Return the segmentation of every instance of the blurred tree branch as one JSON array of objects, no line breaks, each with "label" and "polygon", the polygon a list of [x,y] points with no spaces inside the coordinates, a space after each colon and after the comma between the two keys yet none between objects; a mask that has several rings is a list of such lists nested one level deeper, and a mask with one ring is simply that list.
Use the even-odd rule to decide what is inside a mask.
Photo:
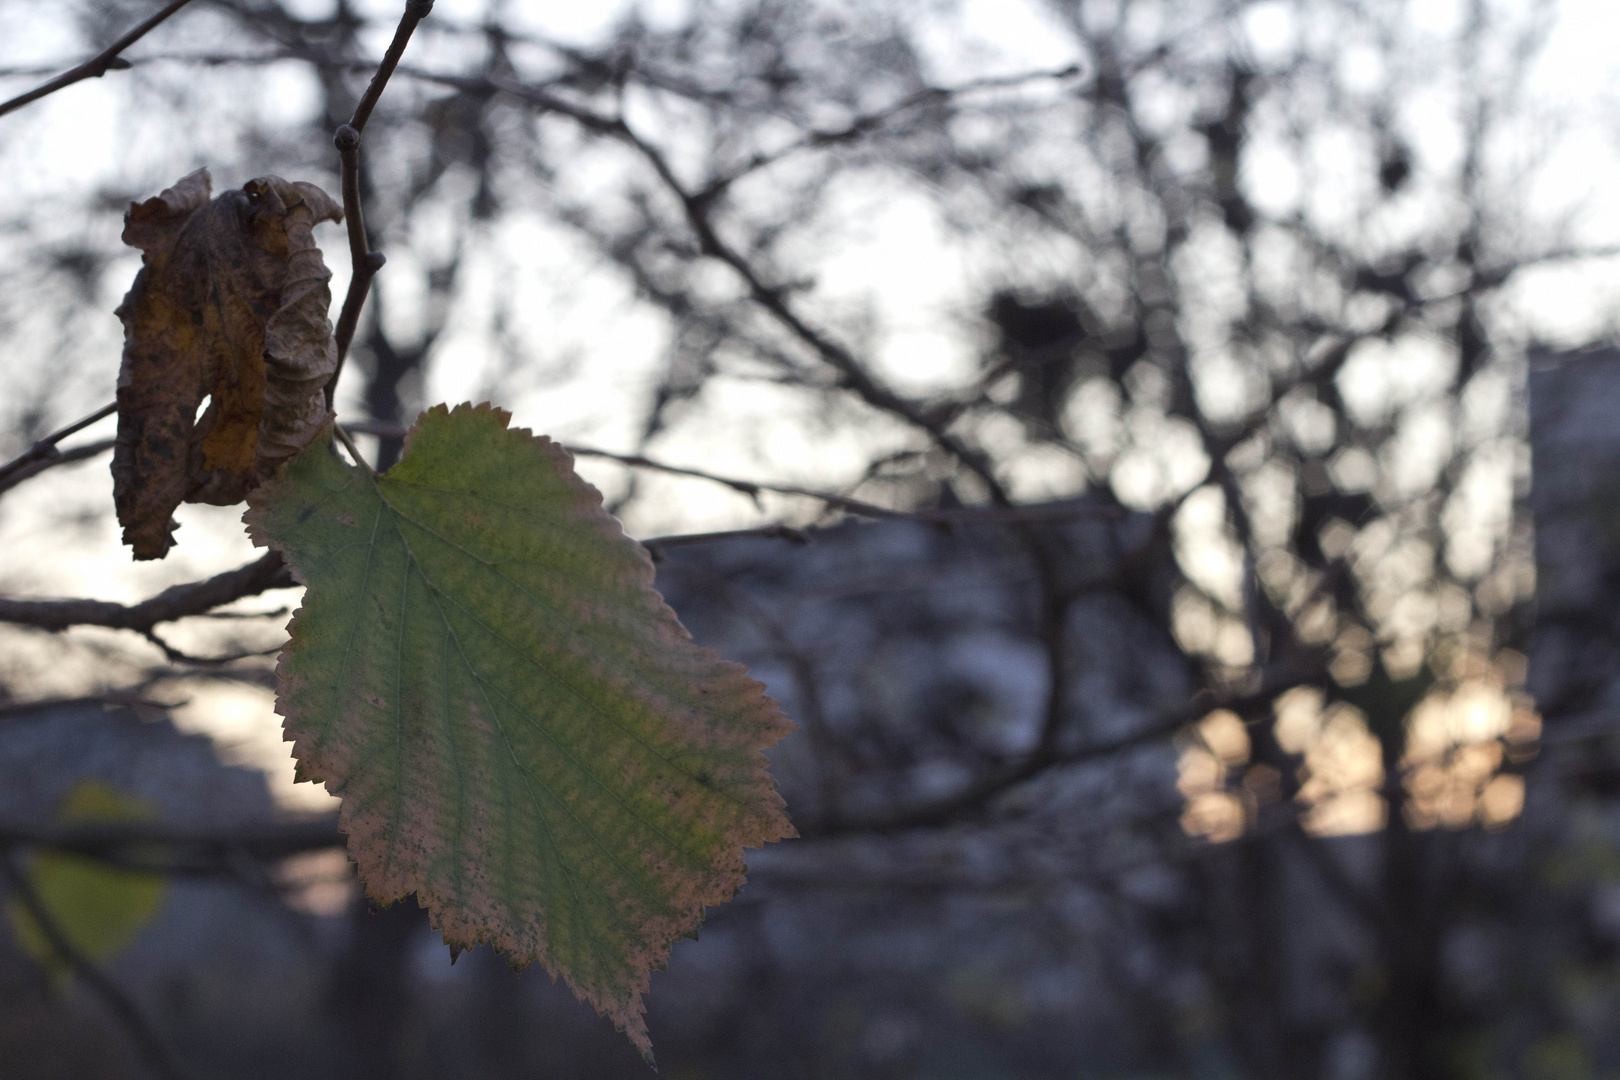
[{"label": "blurred tree branch", "polygon": [[0,117],[83,80],[102,77],[108,70],[128,68],[130,64],[121,57],[121,53],[187,5],[191,0],[172,0],[165,7],[120,37],[110,46],[95,56],[35,89],[0,103]]}]

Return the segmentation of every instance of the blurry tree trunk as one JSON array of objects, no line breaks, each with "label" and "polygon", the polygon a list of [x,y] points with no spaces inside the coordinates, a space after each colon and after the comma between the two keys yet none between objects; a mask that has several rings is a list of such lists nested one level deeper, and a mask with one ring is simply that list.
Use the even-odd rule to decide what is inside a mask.
[{"label": "blurry tree trunk", "polygon": [[426,912],[410,899],[379,910],[362,901],[352,908],[350,945],[335,967],[328,994],[352,1059],[355,1080],[405,1080],[408,1062],[415,1058],[412,1034],[415,1027],[410,949],[427,925]]}]

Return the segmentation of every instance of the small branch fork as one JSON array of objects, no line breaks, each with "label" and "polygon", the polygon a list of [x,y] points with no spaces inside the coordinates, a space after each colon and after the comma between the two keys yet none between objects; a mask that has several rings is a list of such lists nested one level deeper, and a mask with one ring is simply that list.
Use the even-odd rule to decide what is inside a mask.
[{"label": "small branch fork", "polygon": [[104,51],[36,88],[0,104],[0,116],[10,113],[82,80],[101,77],[109,70],[129,68],[130,64],[121,57],[121,53],[188,4],[191,0],[173,0],[168,5],[118,39]]},{"label": "small branch fork", "polygon": [[69,460],[81,460],[95,455],[112,446],[112,440],[106,440],[77,448],[65,454],[56,447],[61,440],[116,412],[117,403],[113,402],[91,414],[37,441],[25,452],[0,467],[0,493],[33,475],[56,464],[62,464]]},{"label": "small branch fork", "polygon": [[336,128],[334,139],[341,165],[343,207],[352,259],[352,276],[336,326],[337,366],[325,388],[327,407],[332,407],[337,382],[354,336],[373,278],[386,261],[382,252],[371,250],[364,222],[360,185],[360,147],[364,128],[399,62],[416,27],[432,10],[434,0],[408,0],[393,38],[366,91],[358,103],[349,123]]},{"label": "small branch fork", "polygon": [[949,426],[948,418],[920,406],[880,382],[850,350],[806,321],[788,302],[786,288],[768,282],[744,254],[723,240],[711,217],[712,205],[724,186],[705,192],[693,192],[679,179],[665,154],[631,128],[622,116],[604,115],[552,93],[549,89],[493,78],[434,80],[462,88],[486,88],[570,119],[588,131],[624,143],[649,165],[667,190],[680,202],[685,219],[703,254],[730,267],[744,285],[751,299],[836,373],[840,389],[850,391],[873,408],[896,417],[924,433],[979,478],[997,504],[1010,507],[1013,502],[985,455],[962,440]]}]

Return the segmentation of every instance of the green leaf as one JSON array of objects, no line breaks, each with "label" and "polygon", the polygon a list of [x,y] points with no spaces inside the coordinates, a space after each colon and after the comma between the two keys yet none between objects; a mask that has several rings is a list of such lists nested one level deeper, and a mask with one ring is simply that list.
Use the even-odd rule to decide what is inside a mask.
[{"label": "green leaf", "polygon": [[[162,905],[167,890],[163,877],[153,873],[119,869],[86,855],[47,851],[33,857],[25,871],[42,905],[64,937],[85,958],[96,962],[116,955],[144,929]],[[57,813],[62,822],[135,822],[155,819],[158,811],[147,802],[127,796],[101,781],[86,780],[69,791]],[[14,898],[7,903],[7,914],[20,949],[44,965],[56,980],[65,981],[72,971],[21,902]]]},{"label": "green leaf", "polygon": [[573,473],[571,456],[550,440],[507,428],[508,414],[485,405],[426,411],[412,428],[402,460],[381,477],[343,462],[320,438],[252,496],[245,519],[255,542],[279,549],[307,591],[280,659],[277,705],[303,774],[342,797],[342,824],[369,896],[386,904],[414,892],[453,951],[488,941],[519,966],[538,959],[650,1053],[641,997],[674,940],[695,931],[705,906],[729,900],[745,878],[742,848],[794,835],[762,754],[793,727],[742,668],[695,644],[655,590],[650,558],[602,507],[600,494]]}]

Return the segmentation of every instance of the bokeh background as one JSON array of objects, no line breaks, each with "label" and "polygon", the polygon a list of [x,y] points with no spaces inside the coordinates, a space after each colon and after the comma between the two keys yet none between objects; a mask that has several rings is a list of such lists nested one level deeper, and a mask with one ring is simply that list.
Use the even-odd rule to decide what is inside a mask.
[{"label": "bokeh background", "polygon": [[[365,134],[366,223],[386,256],[336,402],[380,467],[398,459],[401,425],[433,403],[490,400],[580,451],[579,467],[659,560],[658,585],[699,639],[748,664],[801,727],[772,758],[801,840],[750,853],[751,882],[654,976],[649,1016],[663,1074],[678,1077],[1574,1078],[1620,1076],[1620,422],[1617,36],[1620,16],[1601,0],[754,0],[583,5],[524,0],[437,0]],[[109,929],[94,961],[142,1020],[135,1026],[28,934],[11,895],[0,954],[0,1072],[25,1076],[147,1076],[161,1057],[192,1077],[638,1077],[650,1075],[620,1035],[537,969],[516,974],[485,949],[451,960],[413,904],[373,911],[357,893],[321,788],[297,783],[272,707],[274,655],[298,591],[281,588],[141,634],[0,623],[0,839],[14,864],[44,880],[53,856],[26,838],[76,815],[240,831],[240,844],[198,853],[181,874],[78,880],[93,923]],[[221,191],[268,173],[339,189],[330,131],[347,119],[400,15],[396,0],[197,0],[126,53],[129,64],[0,119],[0,457],[110,402],[122,343],[115,308],[140,262],[119,240],[123,210],[204,165]],[[182,506],[180,545],[163,563],[134,565],[119,544],[104,452],[0,488],[0,596],[137,600],[254,560],[235,508]],[[106,45],[157,7],[132,0],[0,1],[0,95],[17,94]],[[341,297],[349,254],[336,226],[321,238]],[[110,419],[63,441],[64,451],[110,437]]]}]

